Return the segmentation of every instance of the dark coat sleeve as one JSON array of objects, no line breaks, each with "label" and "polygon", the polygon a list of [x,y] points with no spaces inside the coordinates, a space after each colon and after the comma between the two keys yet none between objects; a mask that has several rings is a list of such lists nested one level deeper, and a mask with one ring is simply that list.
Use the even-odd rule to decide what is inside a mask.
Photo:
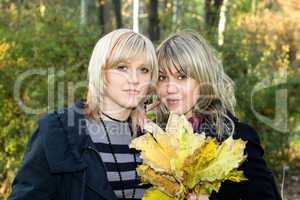
[{"label": "dark coat sleeve", "polygon": [[42,133],[38,128],[33,134],[31,138],[28,143],[27,148],[23,160],[14,180],[12,184],[12,190],[7,200],[49,200],[54,198],[56,194],[56,189],[58,180],[56,176],[51,174],[50,171],[43,147]]},{"label": "dark coat sleeve", "polygon": [[247,124],[240,123],[236,123],[234,139],[240,138],[247,141],[245,152],[247,158],[245,162],[241,165],[240,169],[243,170],[245,175],[248,180],[244,182],[238,183],[234,183],[229,181],[223,182],[221,187],[218,193],[213,193],[210,199],[217,200],[240,200],[238,199],[247,200],[277,200],[281,199],[278,193],[272,172],[268,169],[265,161],[263,157],[264,152],[261,146],[259,137],[255,130]]}]

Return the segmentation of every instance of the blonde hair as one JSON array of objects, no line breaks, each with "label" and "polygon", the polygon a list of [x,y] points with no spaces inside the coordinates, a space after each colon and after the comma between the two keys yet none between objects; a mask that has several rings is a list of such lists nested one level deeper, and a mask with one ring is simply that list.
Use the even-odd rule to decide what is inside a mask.
[{"label": "blonde hair", "polygon": [[[98,41],[95,46],[90,59],[88,70],[88,88],[87,95],[85,112],[88,117],[96,120],[100,118],[101,110],[102,110],[101,106],[103,98],[103,92],[106,86],[106,80],[105,75],[103,71],[114,67],[120,62],[125,61],[131,58],[135,58],[137,56],[143,56],[146,61],[146,65],[150,66],[152,83],[156,83],[158,75],[157,59],[154,46],[150,40],[141,34],[137,33],[132,30],[128,29],[118,29],[107,34]],[[138,108],[144,103],[141,101],[138,107],[133,110],[130,116],[131,118],[134,135],[136,135],[137,127],[137,118],[139,110]]]},{"label": "blonde hair", "polygon": [[[209,45],[205,39],[198,34],[192,31],[184,31],[173,34],[162,42],[157,49],[157,54],[159,67],[170,70],[171,66],[175,67],[178,71],[183,73],[196,80],[200,86],[199,90],[200,96],[196,104],[193,109],[193,113],[206,114],[210,117],[210,121],[214,124],[217,133],[219,137],[222,137],[224,133],[228,133],[232,134],[234,130],[234,123],[227,114],[228,111],[233,114],[236,103],[234,92],[234,83],[228,75],[224,72],[222,63],[216,56],[215,50]],[[231,128],[224,122],[229,120]]]}]

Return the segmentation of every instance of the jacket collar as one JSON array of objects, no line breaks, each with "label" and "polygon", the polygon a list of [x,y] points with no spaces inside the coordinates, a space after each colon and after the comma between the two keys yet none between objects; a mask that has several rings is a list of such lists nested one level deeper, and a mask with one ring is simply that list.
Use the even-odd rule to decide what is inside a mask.
[{"label": "jacket collar", "polygon": [[[221,137],[221,139],[218,135],[215,127],[211,121],[210,115],[197,115],[195,116],[188,119],[188,120],[192,125],[193,128],[195,132],[200,133],[204,132],[207,136],[210,136],[215,137],[220,141],[224,140],[227,136],[225,132],[224,137]],[[232,122],[233,122],[235,126],[237,124],[239,120],[228,110],[226,112],[227,118],[223,119],[225,120],[224,123],[228,124],[229,128],[230,127]],[[234,127],[234,131],[235,133],[235,129]]]},{"label": "jacket collar", "polygon": [[86,168],[87,166],[83,159],[82,160],[81,151],[87,144],[87,135],[84,129],[82,124],[84,120],[84,115],[80,113],[80,109],[84,105],[80,102],[79,102],[70,107],[62,109],[49,114],[40,121],[40,128],[45,131],[44,141],[45,153],[49,163],[50,169],[52,173],[69,172],[73,172],[82,170]]}]

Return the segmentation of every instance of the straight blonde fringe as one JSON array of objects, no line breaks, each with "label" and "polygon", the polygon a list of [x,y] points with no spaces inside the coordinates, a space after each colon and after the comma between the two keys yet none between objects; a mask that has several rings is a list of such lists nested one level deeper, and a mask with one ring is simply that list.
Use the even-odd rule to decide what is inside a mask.
[{"label": "straight blonde fringe", "polygon": [[[103,74],[104,69],[110,69],[116,66],[120,62],[125,61],[129,59],[133,59],[137,56],[141,56],[145,57],[146,63],[150,68],[152,73],[151,75],[153,83],[156,83],[158,75],[157,59],[154,46],[150,40],[141,34],[135,32],[129,29],[118,29],[111,32],[100,39],[96,44],[92,53],[89,64],[88,71],[88,86],[86,102],[85,112],[88,118],[96,120],[100,119],[102,110],[101,106],[103,98],[103,92],[106,86],[106,80],[104,72]],[[137,108],[133,110],[130,116],[132,123],[132,127],[135,137],[137,133],[137,129],[139,110],[143,103],[142,101]]]}]

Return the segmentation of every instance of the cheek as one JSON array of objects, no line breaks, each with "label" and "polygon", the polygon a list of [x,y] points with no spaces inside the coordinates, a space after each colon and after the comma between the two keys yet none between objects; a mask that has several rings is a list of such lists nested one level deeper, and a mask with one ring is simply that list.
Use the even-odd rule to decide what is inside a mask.
[{"label": "cheek", "polygon": [[111,72],[107,73],[106,78],[109,84],[114,84],[119,82],[124,79],[123,78],[123,77],[120,73],[116,72],[112,71],[114,72]]},{"label": "cheek", "polygon": [[161,99],[165,98],[167,95],[167,85],[163,83],[158,83],[156,89],[156,91],[158,95]]},{"label": "cheek", "polygon": [[149,75],[150,76],[141,77],[139,83],[139,87],[142,91],[143,93],[147,93],[150,88],[152,83],[151,82],[151,76]]},{"label": "cheek", "polygon": [[189,86],[185,86],[187,87],[182,87],[181,90],[181,96],[182,96],[184,100],[184,104],[188,106],[190,106],[190,105],[195,103],[197,100],[199,95],[198,88],[194,86],[193,87]]},{"label": "cheek", "polygon": [[121,76],[117,74],[111,74],[107,76],[107,87],[106,87],[108,92],[117,93],[124,88],[125,84],[123,83],[125,83],[122,76]]}]

